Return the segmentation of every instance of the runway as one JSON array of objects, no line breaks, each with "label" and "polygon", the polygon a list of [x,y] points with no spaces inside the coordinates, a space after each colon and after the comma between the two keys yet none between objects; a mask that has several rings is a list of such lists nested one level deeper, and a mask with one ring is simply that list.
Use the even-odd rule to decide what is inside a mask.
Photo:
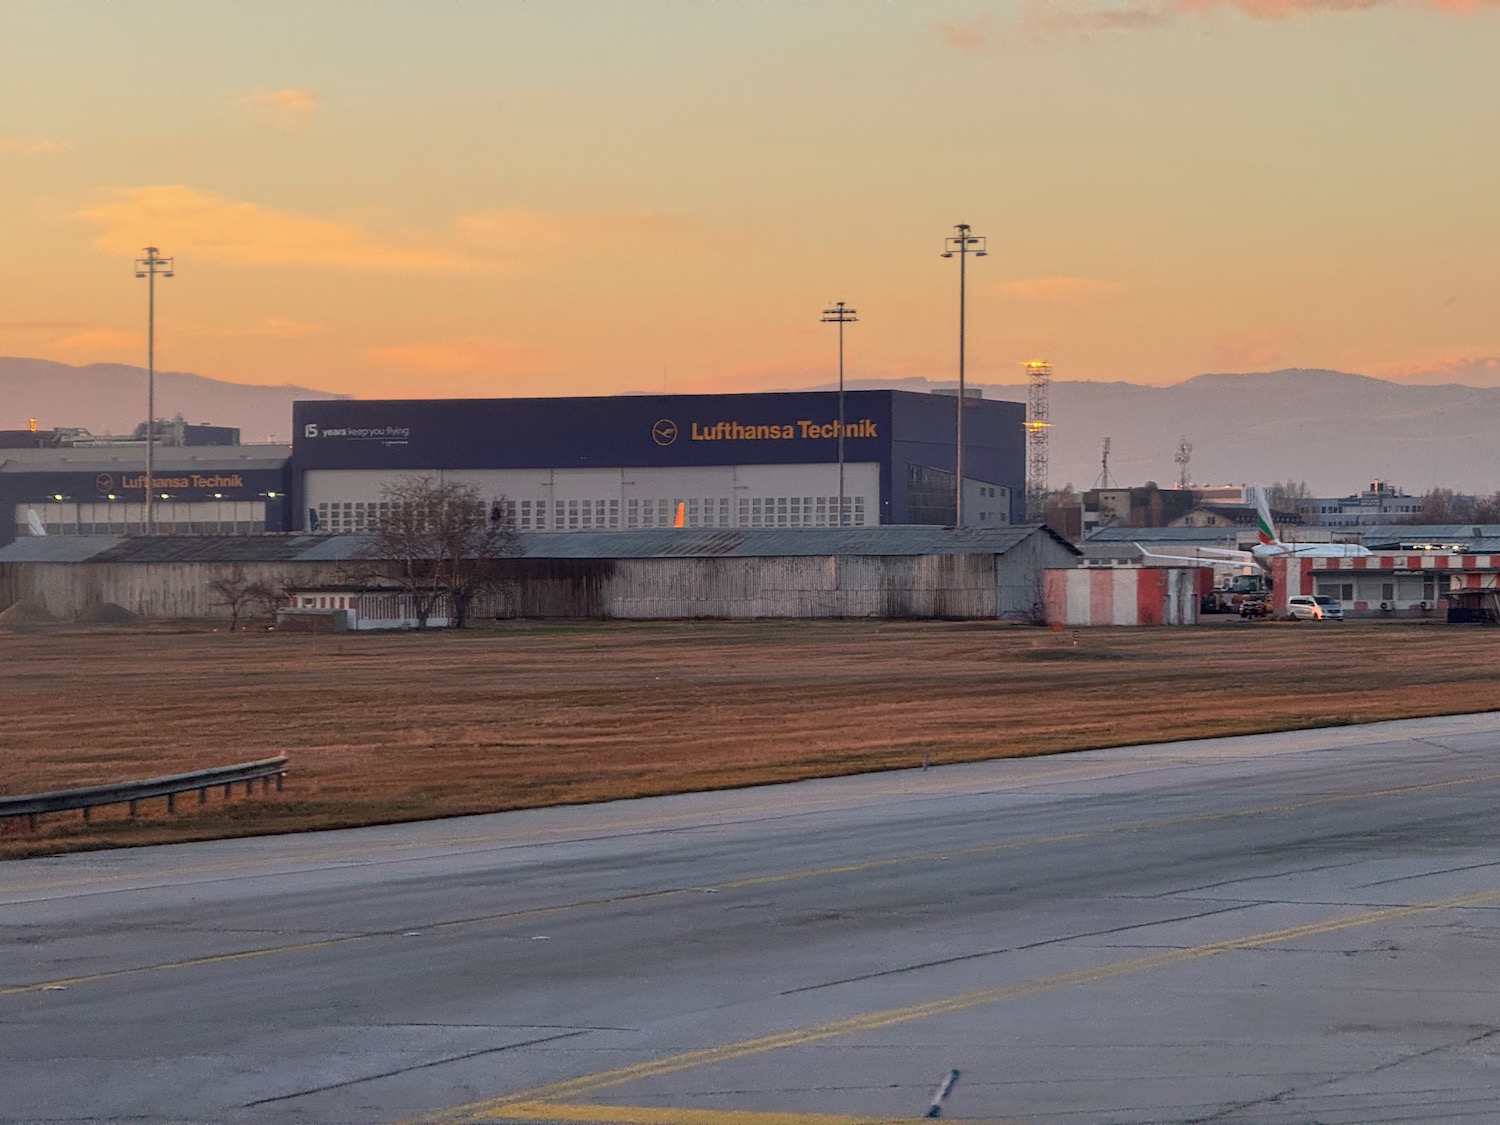
[{"label": "runway", "polygon": [[620,1122],[629,1125],[819,1125],[921,1118],[948,1071],[960,1071],[942,1116],[1019,1124],[1500,1122],[1494,1091],[1500,1084],[1500,713],[1112,750],[338,832],[116,851],[0,864],[0,1122]]}]

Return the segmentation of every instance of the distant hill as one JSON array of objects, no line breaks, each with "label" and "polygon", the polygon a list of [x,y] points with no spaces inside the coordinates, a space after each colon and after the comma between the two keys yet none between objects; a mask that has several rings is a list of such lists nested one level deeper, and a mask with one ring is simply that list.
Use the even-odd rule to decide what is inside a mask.
[{"label": "distant hill", "polygon": [[[115,364],[75,366],[39,359],[0,357],[0,429],[22,429],[35,416],[40,428],[81,427],[96,433],[129,433],[146,418],[146,374],[144,368]],[[155,401],[158,418],[180,414],[189,422],[239,427],[243,442],[290,442],[291,404],[295,399],[321,399],[347,397],[302,387],[246,385],[225,382],[187,373],[157,371],[155,378]]]},{"label": "distant hill", "polygon": [[[1341,495],[1356,491],[1378,477],[1416,494],[1436,485],[1485,494],[1500,490],[1500,389],[1456,385],[1407,385],[1339,371],[1290,369],[1253,374],[1204,374],[1170,386],[1056,380],[1050,387],[1050,484],[1090,488],[1099,474],[1101,440],[1111,437],[1110,478],[1123,484],[1172,483],[1178,478],[1173,456],[1183,435],[1193,443],[1191,474],[1196,483],[1233,483],[1305,480],[1317,495]],[[952,380],[851,381],[850,386],[923,389],[952,385]],[[1026,401],[1025,384],[985,385],[985,397]]]}]

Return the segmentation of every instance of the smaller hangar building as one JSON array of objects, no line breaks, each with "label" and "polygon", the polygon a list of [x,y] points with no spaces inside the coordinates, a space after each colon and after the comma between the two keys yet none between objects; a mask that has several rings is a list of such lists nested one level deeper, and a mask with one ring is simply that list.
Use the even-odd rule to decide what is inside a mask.
[{"label": "smaller hangar building", "polygon": [[[383,486],[402,474],[426,474],[469,483],[491,504],[505,507],[519,532],[625,531],[675,526],[680,509],[685,528],[799,528],[839,526],[839,406],[836,392],[464,400],[325,400],[294,403],[293,486],[299,531],[348,532],[365,530],[379,510]],[[956,397],[877,389],[844,394],[843,527],[918,523],[951,527],[954,521]],[[970,398],[965,402],[964,505],[966,526],[995,527],[1017,523],[1024,516],[1025,412],[1023,404]]]},{"label": "smaller hangar building", "polygon": [[[48,536],[115,536],[145,534],[144,444],[0,449],[0,546],[34,534],[38,524]],[[290,530],[290,460],[286,446],[214,446],[158,447],[153,457],[154,522],[159,533],[181,535],[202,534],[247,535]]]}]

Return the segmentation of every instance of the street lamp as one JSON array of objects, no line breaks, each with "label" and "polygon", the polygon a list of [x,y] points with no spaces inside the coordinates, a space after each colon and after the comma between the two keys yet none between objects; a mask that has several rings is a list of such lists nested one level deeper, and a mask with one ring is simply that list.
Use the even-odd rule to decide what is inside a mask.
[{"label": "street lamp", "polygon": [[837,433],[838,487],[838,527],[845,526],[845,431],[844,340],[844,324],[857,322],[856,310],[846,307],[845,302],[839,300],[834,307],[823,310],[821,322],[838,324],[838,406]]},{"label": "street lamp", "polygon": [[154,287],[156,276],[173,277],[173,258],[161,258],[156,247],[145,248],[146,257],[135,260],[135,277],[148,279],[148,348],[147,417],[146,422],[147,438],[144,487],[145,506],[144,517],[146,534],[154,534],[154,502],[152,493],[154,460]]},{"label": "street lamp", "polygon": [[955,450],[955,527],[963,527],[963,418],[965,406],[965,340],[966,260],[970,252],[979,257],[987,256],[986,237],[972,235],[968,224],[961,223],[955,225],[956,235],[946,238],[942,257],[950,258],[957,254],[960,261],[958,377],[958,395]]}]

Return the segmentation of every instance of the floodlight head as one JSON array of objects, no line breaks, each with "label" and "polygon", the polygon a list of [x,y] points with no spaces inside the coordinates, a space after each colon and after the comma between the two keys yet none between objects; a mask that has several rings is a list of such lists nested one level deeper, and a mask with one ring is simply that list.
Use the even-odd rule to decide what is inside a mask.
[{"label": "floodlight head", "polygon": [[941,257],[946,258],[951,258],[953,255],[951,251],[945,251],[941,253]]}]

